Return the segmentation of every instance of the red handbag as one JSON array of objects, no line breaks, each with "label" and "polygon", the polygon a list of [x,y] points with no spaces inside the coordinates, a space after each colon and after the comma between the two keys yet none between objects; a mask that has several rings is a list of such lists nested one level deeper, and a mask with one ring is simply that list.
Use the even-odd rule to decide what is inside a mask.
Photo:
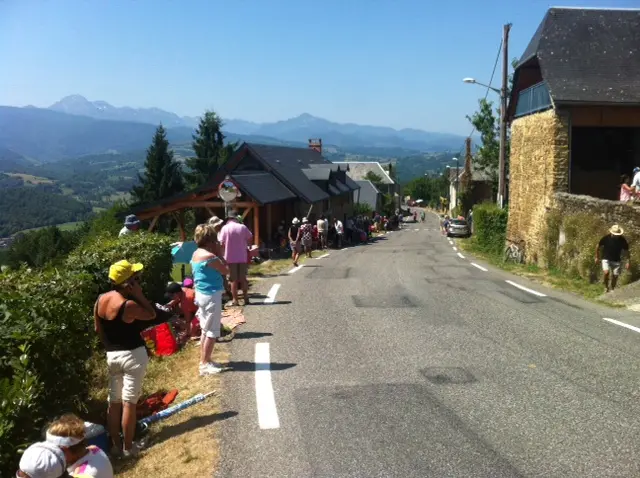
[{"label": "red handbag", "polygon": [[154,356],[168,356],[173,354],[178,351],[178,344],[172,328],[168,323],[164,323],[155,327],[147,329],[142,332],[142,336],[148,348]]}]

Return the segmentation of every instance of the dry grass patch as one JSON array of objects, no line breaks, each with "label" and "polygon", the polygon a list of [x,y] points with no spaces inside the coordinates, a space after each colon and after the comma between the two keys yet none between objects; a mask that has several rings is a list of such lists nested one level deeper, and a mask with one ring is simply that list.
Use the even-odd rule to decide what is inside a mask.
[{"label": "dry grass patch", "polygon": [[[278,275],[286,272],[293,268],[293,263],[291,258],[284,258],[282,259],[271,259],[258,264],[252,264],[249,268],[249,276],[258,277],[266,277]],[[311,259],[330,251],[313,250]],[[305,254],[301,254],[299,261],[299,264],[303,264],[308,258]]]},{"label": "dry grass patch", "polygon": [[[114,461],[114,469],[118,477],[127,478],[173,478],[211,476],[218,465],[219,457],[219,443],[217,435],[216,422],[232,416],[231,412],[220,412],[220,396],[216,394],[199,403],[151,425],[145,439],[145,448],[137,459],[128,461],[124,460]],[[198,373],[200,347],[190,344],[179,352],[169,357],[155,357],[150,361],[144,384],[144,395],[163,390],[179,389],[174,405],[186,400],[198,394],[218,390],[220,385],[220,376],[200,377]],[[214,362],[228,363],[229,351],[227,344],[217,344],[214,353]],[[93,400],[106,403],[107,388],[94,389]],[[107,379],[105,367],[99,367],[97,379],[104,385]]]}]

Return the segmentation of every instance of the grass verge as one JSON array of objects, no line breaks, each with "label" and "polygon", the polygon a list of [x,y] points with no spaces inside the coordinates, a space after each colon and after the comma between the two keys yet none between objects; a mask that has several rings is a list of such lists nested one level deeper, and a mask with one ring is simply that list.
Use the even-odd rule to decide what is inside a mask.
[{"label": "grass verge", "polygon": [[[218,465],[219,459],[219,445],[216,423],[233,415],[231,412],[220,413],[221,404],[219,395],[215,395],[166,419],[151,425],[147,436],[145,449],[136,460],[118,460],[113,463],[116,476],[123,478],[180,478],[186,476],[211,476]],[[154,357],[150,362],[144,382],[144,395],[163,390],[179,389],[179,393],[174,404],[187,400],[197,394],[219,389],[220,376],[198,377],[199,347],[189,343],[180,352],[168,357]],[[90,366],[94,373],[94,386],[91,393],[93,407],[102,407],[102,424],[106,413],[107,381],[106,364],[104,358],[96,356]],[[216,344],[213,358],[215,362],[227,363],[229,358],[229,349],[227,344]]]},{"label": "grass verge", "polygon": [[468,239],[461,239],[456,241],[457,245],[465,251],[503,270],[532,280],[546,286],[574,293],[584,298],[602,305],[617,307],[621,306],[597,299],[603,294],[603,287],[600,282],[596,283],[592,283],[580,277],[568,275],[564,271],[557,269],[544,269],[536,265],[530,264],[518,264],[511,262],[505,262],[502,256],[487,253],[477,246],[473,238]]}]

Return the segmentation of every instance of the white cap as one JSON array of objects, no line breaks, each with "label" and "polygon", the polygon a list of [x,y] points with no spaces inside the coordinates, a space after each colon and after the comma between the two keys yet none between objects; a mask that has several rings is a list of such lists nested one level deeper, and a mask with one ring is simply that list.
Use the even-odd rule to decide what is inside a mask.
[{"label": "white cap", "polygon": [[39,442],[33,444],[24,451],[19,464],[20,470],[32,478],[58,478],[65,472],[66,462],[64,454],[60,448],[53,444],[44,442]]}]

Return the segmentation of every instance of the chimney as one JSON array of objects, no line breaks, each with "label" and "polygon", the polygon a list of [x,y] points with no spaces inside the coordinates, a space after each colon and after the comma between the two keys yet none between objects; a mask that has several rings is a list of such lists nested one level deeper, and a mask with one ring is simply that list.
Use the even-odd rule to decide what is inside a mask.
[{"label": "chimney", "polygon": [[321,138],[316,138],[318,139],[310,139],[308,140],[309,146],[309,148],[314,150],[322,154],[322,142]]}]

